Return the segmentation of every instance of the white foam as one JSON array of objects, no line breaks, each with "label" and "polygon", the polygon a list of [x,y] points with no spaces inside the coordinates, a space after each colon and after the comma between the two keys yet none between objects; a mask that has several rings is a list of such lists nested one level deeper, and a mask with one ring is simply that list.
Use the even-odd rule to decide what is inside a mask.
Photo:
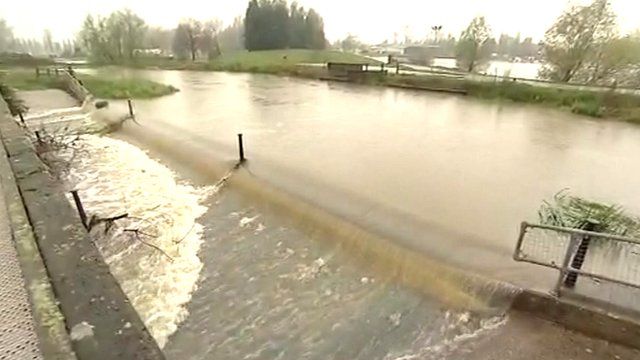
[{"label": "white foam", "polygon": [[[111,270],[133,305],[160,346],[164,347],[168,338],[187,315],[186,306],[190,300],[202,267],[198,254],[202,241],[203,226],[196,221],[207,209],[201,204],[204,198],[216,190],[212,188],[195,188],[187,184],[178,183],[174,172],[150,158],[144,151],[123,141],[87,135],[82,137],[82,151],[77,153],[72,165],[69,180],[79,192],[89,215],[107,217],[128,213],[131,218],[119,221],[116,229],[109,236],[99,235],[96,242]],[[142,230],[139,240],[132,232],[124,232],[124,228]],[[163,251],[147,246],[140,239],[152,244]]]}]

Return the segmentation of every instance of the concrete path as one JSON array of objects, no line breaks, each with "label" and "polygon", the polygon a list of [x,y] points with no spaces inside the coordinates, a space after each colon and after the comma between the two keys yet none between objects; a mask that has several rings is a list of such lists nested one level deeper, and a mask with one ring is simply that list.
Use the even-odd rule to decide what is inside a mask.
[{"label": "concrete path", "polygon": [[7,360],[43,359],[38,344],[38,338],[34,328],[34,323],[31,306],[25,286],[25,282],[19,262],[13,240],[8,218],[7,209],[3,194],[0,190],[0,285],[0,334],[0,359]]}]

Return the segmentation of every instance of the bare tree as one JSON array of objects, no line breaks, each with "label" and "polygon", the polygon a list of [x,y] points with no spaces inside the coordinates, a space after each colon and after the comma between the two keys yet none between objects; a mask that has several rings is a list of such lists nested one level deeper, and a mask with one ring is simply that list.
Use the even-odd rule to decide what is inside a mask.
[{"label": "bare tree", "polygon": [[598,54],[602,54],[607,45],[616,37],[616,18],[608,0],[595,0],[590,6],[573,6],[558,18],[556,22],[546,33],[543,45],[543,55],[547,65],[540,73],[541,77],[552,80],[563,82],[570,82],[589,62],[597,61]]},{"label": "bare tree", "polygon": [[487,64],[490,56],[489,42],[490,38],[490,29],[484,17],[477,17],[472,20],[467,29],[462,32],[460,39],[456,47],[456,59],[458,67],[469,72],[475,71]]}]

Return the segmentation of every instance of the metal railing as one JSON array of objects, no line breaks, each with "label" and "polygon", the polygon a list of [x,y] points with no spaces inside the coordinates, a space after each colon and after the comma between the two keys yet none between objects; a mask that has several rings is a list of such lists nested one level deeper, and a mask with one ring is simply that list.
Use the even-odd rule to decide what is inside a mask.
[{"label": "metal railing", "polygon": [[537,224],[531,224],[523,222],[513,257],[515,261],[530,263],[559,270],[559,276],[554,291],[559,297],[562,289],[574,289],[580,276],[624,286],[640,289],[640,240],[632,238],[584,230]]}]

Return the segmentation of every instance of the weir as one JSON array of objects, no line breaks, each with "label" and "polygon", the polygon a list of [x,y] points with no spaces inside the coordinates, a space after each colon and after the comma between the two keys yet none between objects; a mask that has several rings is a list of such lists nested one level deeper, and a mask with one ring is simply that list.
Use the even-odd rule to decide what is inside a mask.
[{"label": "weir", "polygon": [[[176,129],[152,127],[143,114],[138,116],[139,124],[127,124],[109,138],[83,137],[81,156],[73,157],[67,183],[76,186],[89,214],[104,216],[128,212],[134,217],[109,229],[97,229],[90,235],[120,287],[167,357],[180,359],[195,353],[203,357],[236,358],[254,354],[268,358],[299,356],[312,353],[314,358],[333,356],[356,359],[389,358],[443,358],[475,359],[461,354],[475,346],[467,341],[515,326],[509,319],[524,311],[565,324],[594,336],[602,335],[580,327],[579,315],[596,319],[595,312],[574,303],[550,301],[546,295],[524,289],[482,268],[482,261],[460,266],[474,257],[491,253],[492,247],[470,241],[453,256],[449,252],[468,240],[446,231],[425,232],[421,237],[442,242],[431,248],[410,241],[425,226],[374,203],[376,216],[353,216],[353,209],[373,208],[347,192],[341,202],[355,202],[351,208],[328,207],[262,175],[266,168],[310,190],[316,186],[286,168],[279,168],[255,152],[251,136],[238,136],[238,149],[210,142],[183,142],[179,137],[167,136]],[[604,328],[611,330],[622,323],[600,312],[598,324],[609,321]],[[117,139],[122,139],[148,150],[150,155],[171,166],[177,175],[138,149]],[[410,231],[389,231],[388,225],[394,223]],[[629,336],[609,339],[628,345]],[[206,336],[213,346],[194,340]],[[387,223],[371,224],[388,215]],[[634,327],[626,327],[626,334],[634,334]],[[135,331],[147,331],[134,323]],[[250,150],[245,159],[245,141]],[[512,263],[504,267],[521,268]],[[335,201],[335,194],[325,201]]]}]

